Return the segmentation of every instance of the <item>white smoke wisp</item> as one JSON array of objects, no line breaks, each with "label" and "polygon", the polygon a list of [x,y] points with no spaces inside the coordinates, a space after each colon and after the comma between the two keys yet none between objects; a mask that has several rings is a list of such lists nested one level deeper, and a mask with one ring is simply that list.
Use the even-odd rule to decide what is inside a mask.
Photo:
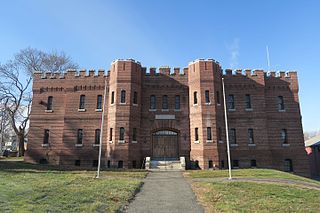
[{"label": "white smoke wisp", "polygon": [[240,53],[240,43],[239,45],[240,41],[239,38],[234,38],[231,44],[226,46],[228,47],[227,48],[230,53],[230,62],[229,64],[231,69],[235,69],[238,68],[238,63],[239,65],[238,61]]}]

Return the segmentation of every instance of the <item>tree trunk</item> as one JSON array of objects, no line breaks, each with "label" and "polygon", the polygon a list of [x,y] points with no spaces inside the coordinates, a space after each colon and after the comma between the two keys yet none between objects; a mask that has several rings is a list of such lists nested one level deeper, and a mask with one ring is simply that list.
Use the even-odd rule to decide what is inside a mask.
[{"label": "tree trunk", "polygon": [[19,157],[24,156],[24,150],[25,152],[24,145],[24,136],[23,135],[19,135],[18,137],[19,141]]}]

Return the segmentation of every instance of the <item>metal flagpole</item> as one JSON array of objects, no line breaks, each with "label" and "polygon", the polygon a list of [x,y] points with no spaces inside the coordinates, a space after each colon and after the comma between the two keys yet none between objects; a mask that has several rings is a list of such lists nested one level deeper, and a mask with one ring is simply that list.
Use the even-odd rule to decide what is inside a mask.
[{"label": "metal flagpole", "polygon": [[229,178],[227,179],[231,180],[232,179],[231,170],[231,158],[230,154],[229,137],[228,125],[227,112],[226,99],[225,95],[225,91],[224,78],[222,78],[223,93],[224,105],[224,111],[225,123],[226,133],[227,149],[228,164],[229,174]]},{"label": "metal flagpole", "polygon": [[103,132],[105,112],[106,99],[107,83],[105,78],[104,85],[105,83],[104,88],[104,94],[103,98],[102,115],[101,121],[100,134],[100,139],[99,150],[98,165],[96,178],[99,178],[100,176],[101,159],[102,149]]}]

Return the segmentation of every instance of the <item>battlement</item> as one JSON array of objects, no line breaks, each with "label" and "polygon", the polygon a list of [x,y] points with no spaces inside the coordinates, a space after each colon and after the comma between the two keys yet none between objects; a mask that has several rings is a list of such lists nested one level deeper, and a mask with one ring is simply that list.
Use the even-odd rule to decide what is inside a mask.
[{"label": "battlement", "polygon": [[261,69],[254,69],[256,70],[247,69],[243,70],[239,69],[235,70],[229,69],[225,69],[225,76],[231,77],[232,76],[245,76],[250,78],[259,77],[272,78],[272,77],[276,78],[285,79],[296,79],[297,77],[297,72],[295,71],[277,71],[279,72],[273,71],[265,71]]},{"label": "battlement", "polygon": [[212,62],[218,65],[220,65],[220,63],[219,62],[215,60],[210,58],[206,59],[199,58],[201,59],[197,59],[190,62],[189,63],[188,65],[190,65],[194,64],[198,62]]},{"label": "battlement", "polygon": [[144,73],[142,73],[146,76],[169,76],[175,78],[173,77],[180,76],[187,76],[188,74],[188,68],[183,68],[182,71],[179,67],[175,67],[172,69],[168,66],[162,66],[158,69],[155,67],[150,67],[148,72],[146,67],[142,67],[144,68],[142,69]]},{"label": "battlement", "polygon": [[138,61],[134,59],[130,58],[131,59],[116,59],[112,61],[111,65],[112,65],[118,62],[132,62],[140,65],[142,64]]},{"label": "battlement", "polygon": [[88,78],[92,77],[97,78],[101,78],[108,77],[109,75],[109,70],[106,74],[104,69],[100,69],[97,71],[93,69],[88,70],[88,71],[85,69],[78,70],[74,69],[69,69],[65,71],[67,72],[47,72],[35,71],[33,74],[34,80],[49,79],[67,79]]}]

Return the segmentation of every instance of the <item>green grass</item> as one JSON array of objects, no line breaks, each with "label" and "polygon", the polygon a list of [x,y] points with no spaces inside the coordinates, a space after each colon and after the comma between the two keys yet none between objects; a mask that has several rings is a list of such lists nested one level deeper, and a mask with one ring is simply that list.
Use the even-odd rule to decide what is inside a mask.
[{"label": "green grass", "polygon": [[209,212],[283,212],[319,212],[320,206],[320,191],[293,187],[274,184],[262,183],[234,182],[204,183],[196,183],[192,186],[200,202],[206,206],[206,211]]},{"label": "green grass", "polygon": [[58,167],[26,164],[22,162],[12,162],[0,160],[0,178],[1,182],[0,193],[0,206],[1,212],[114,212],[126,204],[131,199],[142,183],[142,178],[146,176],[146,172],[137,170],[133,171],[101,171],[101,179],[95,179],[95,171],[60,171]]},{"label": "green grass", "polygon": [[[274,178],[291,180],[308,182],[310,183],[319,184],[320,186],[320,182],[307,178],[295,175],[288,173],[270,169],[235,169],[237,170],[232,170],[232,176],[235,177],[257,178]],[[189,171],[186,173],[189,177],[194,178],[215,178],[228,177],[228,170],[192,170],[194,171]]]}]

